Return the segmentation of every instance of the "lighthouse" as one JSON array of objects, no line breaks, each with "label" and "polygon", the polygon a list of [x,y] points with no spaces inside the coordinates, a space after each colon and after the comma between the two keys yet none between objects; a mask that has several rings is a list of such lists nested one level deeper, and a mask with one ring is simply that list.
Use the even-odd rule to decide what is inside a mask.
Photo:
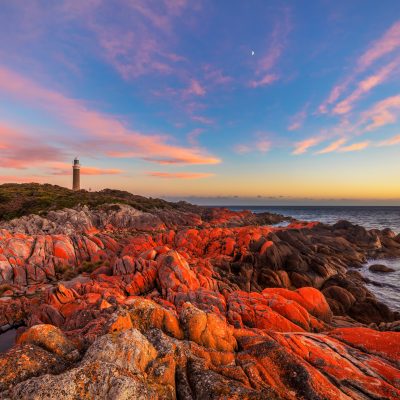
[{"label": "lighthouse", "polygon": [[72,167],[73,169],[73,190],[76,191],[80,190],[80,165],[79,160],[77,157],[74,159],[74,163]]}]

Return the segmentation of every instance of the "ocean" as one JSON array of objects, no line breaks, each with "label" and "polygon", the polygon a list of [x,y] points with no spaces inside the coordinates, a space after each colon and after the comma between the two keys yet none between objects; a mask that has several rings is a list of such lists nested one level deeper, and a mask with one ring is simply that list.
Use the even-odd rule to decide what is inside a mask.
[{"label": "ocean", "polygon": [[367,229],[378,229],[391,228],[395,233],[400,233],[400,206],[225,206],[234,211],[243,210],[249,210],[255,213],[266,212],[270,212],[290,216],[303,221],[318,221],[329,224],[333,224],[341,220],[347,220],[353,223],[363,226]]},{"label": "ocean", "polygon": [[[333,224],[341,220],[347,220],[355,224],[361,225],[367,229],[380,229],[391,228],[395,233],[400,233],[400,206],[227,206],[227,208],[237,211],[242,210],[250,210],[255,213],[266,212],[271,212],[293,217],[299,220],[308,221],[318,221],[329,224]],[[400,259],[391,259],[387,260],[369,260],[360,271],[371,283],[366,284],[369,290],[374,293],[379,300],[386,304],[393,310],[400,311]],[[369,271],[368,267],[375,263],[383,264],[396,270],[395,272],[385,273],[373,273]]]}]

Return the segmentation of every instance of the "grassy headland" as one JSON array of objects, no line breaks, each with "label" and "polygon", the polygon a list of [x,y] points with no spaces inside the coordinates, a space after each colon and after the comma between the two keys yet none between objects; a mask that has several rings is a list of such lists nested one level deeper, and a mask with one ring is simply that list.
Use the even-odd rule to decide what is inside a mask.
[{"label": "grassy headland", "polygon": [[143,211],[149,211],[153,209],[165,209],[180,208],[184,206],[184,203],[172,203],[161,199],[145,197],[118,190],[105,189],[97,192],[89,192],[85,190],[75,191],[56,185],[31,183],[18,184],[12,183],[0,185],[0,219],[4,220],[8,220],[26,215],[33,214],[43,215],[52,210],[56,210],[66,208],[72,208],[79,205],[87,205],[93,207],[99,206],[103,204],[111,204],[120,203],[129,205]]}]

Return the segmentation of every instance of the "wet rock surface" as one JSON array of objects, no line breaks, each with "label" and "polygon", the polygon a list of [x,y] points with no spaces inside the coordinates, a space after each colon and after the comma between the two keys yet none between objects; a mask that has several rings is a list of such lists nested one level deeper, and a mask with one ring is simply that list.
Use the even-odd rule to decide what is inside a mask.
[{"label": "wet rock surface", "polygon": [[282,217],[216,209],[193,208],[140,211],[126,205],[113,205],[94,209],[83,207],[49,212],[46,216],[31,216],[0,223],[0,325],[6,327],[23,324],[18,330],[15,346],[0,356],[0,398],[9,399],[133,399],[396,399],[400,398],[400,316],[381,303],[369,292],[357,270],[367,259],[400,256],[400,238],[387,231],[368,230],[344,221],[331,226],[293,221],[286,227],[272,227]]},{"label": "wet rock surface", "polygon": [[379,264],[374,264],[368,267],[371,272],[381,272],[383,273],[392,272],[396,271],[394,269],[386,266],[387,265]]}]

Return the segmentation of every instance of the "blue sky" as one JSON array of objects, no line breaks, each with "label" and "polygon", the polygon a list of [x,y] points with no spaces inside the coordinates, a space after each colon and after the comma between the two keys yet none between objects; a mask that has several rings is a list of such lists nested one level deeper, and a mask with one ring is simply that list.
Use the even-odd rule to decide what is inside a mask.
[{"label": "blue sky", "polygon": [[229,203],[327,203],[344,202],[378,204],[399,204],[400,112],[400,2],[395,0],[371,1],[213,1],[163,0],[153,1],[121,0],[9,1],[0,3],[0,182],[39,181],[71,186],[71,160],[78,154],[84,167],[82,181],[85,188],[118,188],[145,195],[193,199],[199,202],[214,203],[221,195]]}]

